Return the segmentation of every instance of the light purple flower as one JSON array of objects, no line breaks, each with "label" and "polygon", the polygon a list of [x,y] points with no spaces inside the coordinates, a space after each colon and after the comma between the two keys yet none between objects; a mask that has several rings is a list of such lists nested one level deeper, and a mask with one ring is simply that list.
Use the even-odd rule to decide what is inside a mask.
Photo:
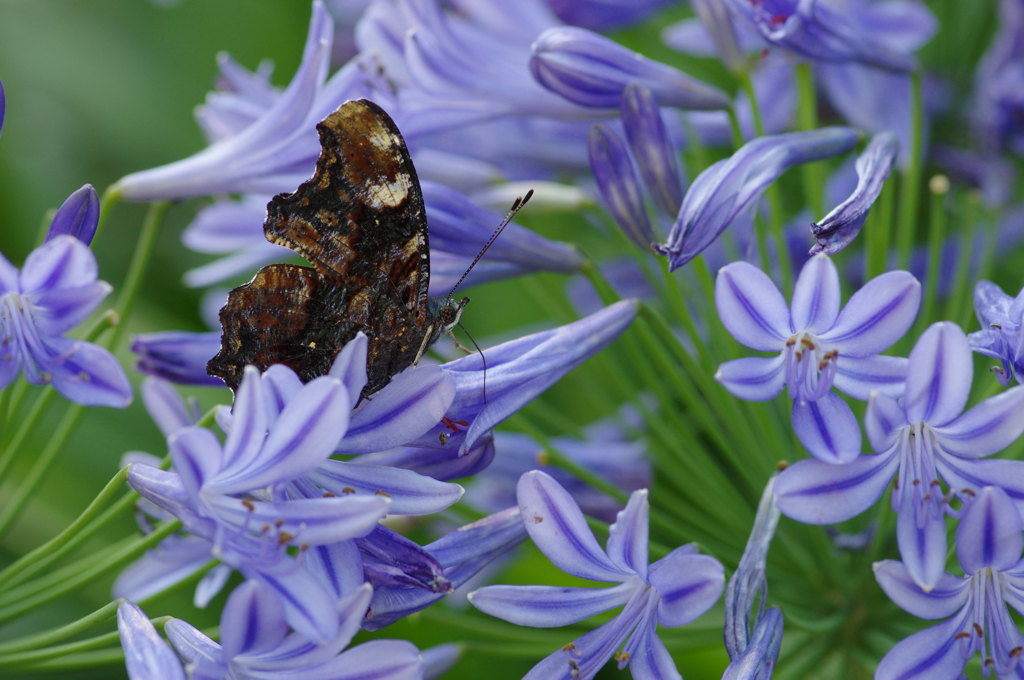
[{"label": "light purple flower", "polygon": [[1023,522],[1013,503],[1001,489],[986,486],[969,505],[957,529],[956,554],[965,574],[962,578],[943,572],[933,588],[922,590],[912,577],[905,563],[890,560],[874,563],[875,578],[886,594],[905,611],[924,619],[950,618],[939,624],[914,634],[894,646],[880,662],[874,676],[878,680],[957,680],[975,652],[981,652],[981,664],[986,676],[994,670],[998,678],[1021,677],[1020,654],[1024,639],[1005,605],[1024,615],[1024,562],[1021,558]]},{"label": "light purple flower", "polygon": [[132,602],[125,600],[118,605],[117,614],[118,630],[125,656],[125,663],[130,680],[185,680],[186,676],[181,662],[169,646],[158,633],[144,612]]},{"label": "light purple flower", "polygon": [[623,126],[630,149],[654,202],[663,213],[673,219],[677,215],[683,199],[683,184],[678,161],[679,152],[669,136],[657,102],[652,94],[637,83],[632,83],[625,88],[620,108]]},{"label": "light purple flower", "polygon": [[610,109],[619,107],[625,87],[635,81],[650,91],[661,105],[684,109],[703,110],[726,109],[730,103],[726,94],[671,67],[648,59],[596,33],[578,27],[556,27],[543,32],[533,44],[529,68],[537,82],[570,101],[586,107]]},{"label": "light purple flower", "polygon": [[98,225],[100,214],[100,204],[98,195],[92,185],[87,184],[69,196],[55,215],[48,230],[45,240],[49,241],[60,235],[66,235],[74,237],[86,245],[90,245]]},{"label": "light purple flower", "polygon": [[764,190],[786,170],[797,164],[817,160],[849,150],[856,144],[860,134],[852,128],[832,127],[817,130],[762,137],[744,145],[731,158],[717,162],[699,175],[690,186],[666,243],[654,245],[656,252],[669,257],[670,271],[681,267],[711,244],[738,215],[754,205]]},{"label": "light purple flower", "polygon": [[[464,585],[484,568],[526,539],[527,533],[518,507],[512,507],[455,530],[434,542],[423,547],[443,567],[443,574],[453,590]],[[447,596],[447,593],[425,588],[404,585],[384,584],[376,587],[370,609],[362,625],[368,631],[378,630],[408,615],[421,610]]]},{"label": "light purple flower", "polygon": [[895,397],[901,395],[908,365],[906,359],[878,355],[906,333],[915,319],[920,303],[920,283],[906,271],[888,272],[870,281],[850,298],[842,312],[838,270],[826,255],[816,255],[805,264],[794,287],[791,309],[766,273],[745,262],[734,262],[719,270],[715,290],[717,310],[725,327],[742,345],[762,351],[780,352],[775,358],[751,357],[722,363],[714,377],[736,397],[757,401],[772,399],[786,386],[793,401],[793,425],[800,440],[813,456],[827,463],[851,462],[860,452],[860,428],[849,406],[831,390],[833,386],[855,398],[865,400],[874,389]]},{"label": "light purple flower", "polygon": [[274,65],[268,60],[261,62],[254,73],[239,65],[226,51],[217,55],[218,74],[215,90],[207,94],[205,103],[196,107],[195,117],[210,144],[235,136],[251,125],[269,110],[282,93],[269,83]]},{"label": "light purple flower", "polygon": [[978,64],[974,79],[975,89],[972,116],[972,123],[976,135],[989,152],[1007,149],[1019,155],[1024,153],[1024,128],[1021,124],[1021,117],[1024,112],[1024,26],[1024,6],[1017,0],[1000,0],[998,30],[990,46]]},{"label": "light purple flower", "polygon": [[590,162],[592,171],[605,204],[616,221],[630,239],[642,249],[647,250],[656,237],[647,214],[646,208],[630,155],[619,136],[606,124],[596,123],[591,126],[589,140]]},{"label": "light purple flower", "polygon": [[198,333],[185,331],[165,331],[133,336],[130,349],[139,356],[134,369],[146,374],[159,377],[178,383],[222,387],[224,383],[222,379],[208,374],[206,370],[207,363],[217,354],[221,345],[221,332]]},{"label": "light purple flower", "polygon": [[727,4],[718,0],[694,0],[691,4],[695,12],[712,38],[716,52],[724,65],[733,73],[739,73],[744,71],[746,67],[746,59],[740,49],[735,31]]},{"label": "light purple flower", "polygon": [[[881,393],[872,394],[863,422],[875,455],[861,455],[845,465],[829,465],[816,461],[801,461],[784,470],[776,485],[779,506],[785,515],[806,523],[827,524],[843,521],[864,511],[881,496],[897,472],[899,481],[891,496],[892,509],[897,512],[897,539],[905,570],[922,588],[933,588],[940,580],[946,560],[945,514],[952,513],[948,502],[953,498],[969,499],[986,486],[997,486],[1005,490],[1019,507],[1024,508],[1024,462],[980,459],[1000,451],[1024,433],[1024,387],[1014,388],[987,400],[964,412],[973,379],[973,360],[964,332],[950,321],[933,324],[916,342],[910,356],[902,399]],[[940,479],[948,485],[949,493],[943,493]]]},{"label": "light purple flower", "polygon": [[1000,361],[1001,365],[991,369],[1002,386],[1006,386],[1015,378],[1019,384],[1024,382],[1024,288],[1014,299],[1007,295],[996,284],[983,280],[976,284],[974,292],[974,306],[981,330],[971,333],[967,338],[972,350]]},{"label": "light purple flower", "polygon": [[458,662],[464,651],[464,645],[456,643],[446,643],[422,650],[421,654],[424,664],[423,680],[435,680],[441,677]]},{"label": "light purple flower", "polygon": [[217,643],[184,621],[173,619],[167,623],[166,630],[171,643],[189,665],[191,678],[215,679],[229,677],[241,680],[264,680],[270,677],[345,680],[358,680],[372,677],[376,680],[420,680],[423,672],[423,662],[415,645],[403,640],[373,640],[343,651],[358,630],[372,593],[370,586],[365,585],[336,601],[337,632],[325,642],[310,640],[299,632],[289,633],[284,616],[285,606],[278,594],[257,581],[247,581],[232,592],[221,615],[221,643]]},{"label": "light purple flower", "polygon": [[567,625],[620,606],[625,606],[615,618],[560,649],[536,665],[523,680],[590,680],[615,653],[620,671],[629,663],[634,678],[679,677],[670,655],[656,633],[656,626],[677,627],[697,619],[719,599],[724,583],[723,567],[712,557],[698,554],[695,544],[683,546],[648,566],[648,490],[635,491],[611,528],[606,550],[602,550],[573,498],[547,474],[534,470],[523,475],[518,486],[518,501],[527,529],[536,546],[561,570],[583,579],[620,584],[606,589],[543,586],[488,586],[469,594],[470,602],[480,610],[519,625],[548,628]]},{"label": "light purple flower", "polygon": [[871,207],[881,191],[885,181],[889,176],[900,145],[893,133],[883,132],[875,136],[858,158],[855,165],[858,179],[856,188],[844,202],[837,206],[819,222],[812,223],[811,231],[817,243],[810,250],[811,255],[822,252],[831,256],[849,245],[859,233],[868,216]]},{"label": "light purple flower", "polygon": [[211,146],[193,156],[169,165],[129,175],[119,180],[113,187],[123,198],[135,201],[184,198],[214,194],[255,192],[269,194],[292,190],[312,174],[320,149],[315,125],[346,100],[366,95],[367,91],[362,82],[361,65],[355,60],[327,80],[333,28],[331,20],[322,2],[317,0],[313,4],[312,18],[301,65],[291,83],[267,108],[242,129],[243,122],[222,129],[222,135]]},{"label": "light purple flower", "polygon": [[441,434],[445,434],[445,447],[459,450],[460,454],[466,454],[484,434],[516,412],[571,370],[601,350],[626,330],[638,312],[638,301],[623,299],[583,319],[558,328],[533,334],[484,350],[486,361],[486,401],[484,400],[485,374],[483,361],[478,353],[442,365],[442,370],[454,379],[456,387],[454,400],[441,422],[411,445],[436,446]]},{"label": "light purple flower", "polygon": [[812,60],[824,62],[854,62],[901,74],[912,71],[915,65],[912,58],[891,48],[877,36],[863,20],[859,11],[842,12],[828,3],[808,0],[726,0],[734,15],[754,28],[767,42]]},{"label": "light purple flower", "polygon": [[555,14],[565,23],[586,28],[595,31],[604,31],[620,29],[642,21],[656,11],[671,3],[671,0],[547,0],[547,3]]},{"label": "light purple flower", "polygon": [[95,193],[89,185],[70,197],[54,218],[47,241],[28,255],[21,272],[0,254],[0,348],[0,390],[9,386],[23,368],[26,380],[32,384],[50,384],[68,400],[87,406],[127,407],[132,398],[132,388],[122,368],[110,351],[92,343],[63,336],[87,319],[113,289],[108,283],[97,280],[98,268],[95,257],[87,244],[69,234],[74,233],[90,239],[95,230],[98,211],[89,210],[89,195]]}]

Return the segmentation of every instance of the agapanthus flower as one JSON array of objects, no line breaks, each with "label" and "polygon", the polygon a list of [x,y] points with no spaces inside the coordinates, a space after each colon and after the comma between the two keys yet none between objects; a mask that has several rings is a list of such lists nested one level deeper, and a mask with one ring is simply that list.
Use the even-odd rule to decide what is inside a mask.
[{"label": "agapanthus flower", "polygon": [[716,0],[694,0],[691,4],[696,14],[706,29],[712,40],[716,51],[722,62],[732,73],[740,73],[745,69],[746,60],[739,46],[737,37],[727,4]]},{"label": "agapanthus flower", "polygon": [[278,593],[257,581],[250,580],[237,587],[229,597],[221,615],[219,644],[182,620],[172,618],[165,626],[168,637],[180,656],[189,664],[191,678],[247,680],[264,680],[268,678],[291,678],[347,680],[420,680],[423,672],[423,662],[416,647],[406,640],[373,640],[343,651],[358,631],[372,594],[370,586],[364,585],[336,602],[337,632],[327,641],[312,641],[298,632],[289,633],[284,614],[285,606]]},{"label": "agapanthus flower", "polygon": [[647,250],[656,237],[648,216],[644,200],[628,150],[617,134],[606,124],[596,123],[591,126],[589,140],[590,164],[601,195],[608,210],[625,233],[639,248]]},{"label": "agapanthus flower", "polygon": [[652,564],[648,565],[648,490],[636,490],[611,527],[606,551],[601,549],[574,499],[551,477],[536,469],[523,475],[518,485],[518,501],[527,529],[534,543],[561,571],[589,580],[620,584],[609,588],[570,588],[550,586],[486,586],[469,595],[471,603],[484,612],[519,625],[548,628],[567,625],[622,605],[623,609],[614,619],[559,649],[539,663],[524,677],[528,680],[590,680],[615,654],[620,670],[629,665],[634,678],[678,677],[672,658],[656,633],[656,626],[677,627],[697,619],[719,599],[725,581],[722,565],[712,557],[698,554],[695,544],[684,545]]},{"label": "agapanthus flower", "polygon": [[534,78],[546,88],[579,105],[595,108],[618,108],[625,87],[634,82],[651,91],[662,105],[695,110],[712,110],[729,108],[729,97],[718,89],[695,79],[672,67],[649,59],[603,36],[579,27],[554,27],[539,35],[533,44],[530,68]]},{"label": "agapanthus flower", "polygon": [[724,327],[743,345],[762,351],[779,351],[776,358],[751,357],[725,362],[714,377],[737,397],[756,401],[772,399],[786,386],[793,401],[792,416],[797,436],[813,456],[828,463],[851,462],[860,452],[861,430],[849,406],[831,390],[833,386],[857,399],[866,400],[874,390],[896,397],[901,394],[907,369],[907,359],[879,355],[905,334],[913,323],[921,301],[920,283],[905,271],[888,272],[870,281],[852,296],[842,311],[838,270],[826,255],[815,255],[804,265],[794,287],[791,309],[766,273],[745,262],[733,262],[718,271],[714,299]]},{"label": "agapanthus flower", "polygon": [[764,190],[786,170],[795,165],[845,152],[856,144],[860,134],[852,128],[832,127],[809,131],[762,137],[747,143],[728,159],[717,162],[700,174],[691,184],[665,244],[655,244],[656,252],[669,257],[670,271],[681,267],[711,244],[740,213],[753,206]]},{"label": "agapanthus flower", "polygon": [[147,616],[138,606],[125,599],[118,605],[117,614],[118,630],[124,652],[126,669],[130,680],[185,680],[186,674],[181,662],[164,639],[159,635]]},{"label": "agapanthus flower", "polygon": [[672,218],[677,215],[683,199],[684,181],[678,162],[679,152],[666,128],[659,104],[652,93],[637,83],[630,83],[623,92],[620,108],[623,127],[633,157],[655,204],[666,215]]},{"label": "agapanthus flower", "polygon": [[442,365],[442,370],[454,379],[456,387],[455,399],[440,423],[412,444],[436,446],[441,434],[445,435],[444,447],[457,450],[464,456],[484,434],[516,412],[574,368],[609,344],[628,328],[638,311],[638,301],[623,299],[583,319],[558,328],[533,334],[484,350],[487,365],[478,353]]},{"label": "agapanthus flower", "polygon": [[1021,118],[1024,113],[1024,27],[1024,8],[1018,0],[1000,0],[998,30],[989,48],[978,63],[974,80],[975,86],[972,119],[976,135],[989,152],[1007,149],[1017,154],[1024,154],[1024,128],[1021,124]]},{"label": "agapanthus flower", "polygon": [[0,254],[0,346],[4,347],[0,361],[0,390],[9,386],[23,369],[26,380],[32,384],[50,384],[68,400],[87,406],[126,407],[132,400],[132,388],[123,370],[110,351],[90,342],[68,338],[63,335],[87,319],[113,289],[107,282],[97,280],[98,264],[88,245],[95,231],[99,216],[98,201],[95,190],[87,185],[68,198],[54,217],[44,243],[29,255],[20,271]]},{"label": "agapanthus flower", "polygon": [[829,255],[835,254],[850,244],[859,233],[894,164],[900,146],[894,134],[883,132],[874,137],[857,159],[855,166],[858,178],[856,188],[844,202],[837,206],[820,221],[812,224],[811,231],[817,243],[809,251],[812,255],[822,252]]},{"label": "agapanthus flower", "polygon": [[671,3],[671,0],[547,0],[547,3],[558,17],[566,23],[596,31],[616,30],[641,21],[663,7]]},{"label": "agapanthus flower", "polygon": [[957,528],[956,554],[964,573],[962,578],[943,572],[932,589],[922,590],[903,562],[890,560],[874,563],[875,578],[888,596],[905,611],[924,619],[950,618],[939,624],[914,634],[895,645],[882,659],[875,673],[876,680],[953,680],[964,677],[961,673],[975,652],[980,652],[983,672],[987,678],[993,669],[999,678],[1020,677],[1023,670],[1020,661],[1024,640],[1006,605],[1024,615],[1024,603],[1020,595],[1024,587],[1024,562],[1021,558],[1024,522],[1008,496],[1000,488],[984,487],[969,505]]},{"label": "agapanthus flower", "polygon": [[130,350],[138,355],[135,367],[137,371],[178,383],[220,387],[224,384],[222,379],[208,374],[206,369],[207,363],[220,351],[221,341],[221,332],[165,331],[132,336]]},{"label": "agapanthus flower", "polygon": [[981,329],[968,335],[968,341],[972,350],[1000,361],[1002,365],[991,368],[1001,385],[1006,386],[1014,379],[1019,383],[1024,382],[1024,320],[1024,288],[1013,298],[1007,295],[996,284],[983,280],[974,287],[974,307]]},{"label": "agapanthus flower", "polygon": [[[918,340],[910,354],[902,397],[898,400],[891,394],[872,394],[863,422],[875,455],[862,455],[844,465],[830,465],[811,460],[797,462],[782,473],[776,485],[779,506],[786,515],[803,522],[825,524],[843,521],[864,511],[880,497],[898,471],[900,477],[891,497],[892,509],[897,512],[897,539],[906,572],[926,590],[939,583],[946,560],[946,527],[944,518],[954,497],[969,498],[988,485],[1001,487],[1024,508],[1024,462],[980,459],[1000,451],[1024,433],[1024,387],[1014,388],[987,400],[964,412],[973,379],[973,358],[963,331],[950,321],[933,324]],[[942,491],[940,479],[948,485],[948,494]]]}]

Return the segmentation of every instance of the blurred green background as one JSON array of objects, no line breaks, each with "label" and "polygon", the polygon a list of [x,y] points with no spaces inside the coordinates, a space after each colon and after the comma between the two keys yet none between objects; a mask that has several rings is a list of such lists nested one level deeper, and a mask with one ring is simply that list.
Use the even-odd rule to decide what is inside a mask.
[{"label": "blurred green background", "polygon": [[[310,13],[308,0],[186,0],[166,7],[140,0],[0,0],[0,77],[6,90],[7,106],[0,146],[0,249],[17,267],[39,240],[45,214],[86,182],[101,192],[124,174],[179,160],[205,146],[191,113],[214,84],[216,53],[226,51],[251,70],[264,58],[275,62],[274,85],[285,86],[299,62]],[[0,540],[0,567],[54,535],[75,518],[117,470],[122,454],[133,449],[164,455],[162,438],[138,398],[126,412],[91,408],[16,527]],[[171,208],[139,301],[117,354],[126,367],[135,360],[125,347],[131,334],[174,329],[205,331],[196,311],[202,293],[182,286],[182,273],[211,259],[183,248],[179,236],[202,202],[188,200]],[[561,294],[564,278],[544,274],[521,280],[494,283],[474,290],[465,321],[477,339],[554,317],[560,324],[573,318]],[[992,3],[929,2],[942,23],[941,34],[922,52],[923,61],[940,70],[958,107],[966,100],[974,63],[994,30]],[[471,650],[448,677],[520,678],[536,659],[536,641],[552,650],[576,637],[572,631],[527,631],[514,640],[522,654],[493,656],[485,643]],[[117,204],[95,246],[102,278],[120,288],[145,211],[144,205]],[[428,611],[385,630],[385,636],[408,637],[422,647],[458,639],[486,638],[489,629],[511,633],[502,623],[468,612],[448,615],[444,624]],[[721,643],[721,607],[679,637],[670,632],[665,642],[696,648],[678,657],[680,671],[687,679],[718,678],[727,662]],[[88,588],[0,629],[0,640],[67,623],[107,603],[113,574]],[[715,61],[683,59],[659,45],[656,28],[690,13],[683,5],[667,9],[655,26],[628,30],[619,38],[655,58],[686,66],[693,75],[732,89],[729,77]],[[555,387],[552,397],[577,426],[608,413],[606,404],[583,368]],[[613,254],[615,246],[603,242],[576,216],[522,215],[522,222],[553,238],[584,242],[591,255]],[[192,607],[190,591],[163,599],[147,609],[149,616],[176,615],[201,628],[216,625],[223,593],[205,613]],[[502,580],[553,584],[572,583],[529,547]],[[134,531],[134,518],[128,517],[85,547],[84,555]],[[935,134],[963,144],[966,132],[954,114],[937,122]],[[58,401],[26,451],[38,450],[60,417],[65,404]],[[189,389],[205,409],[229,398],[227,390]],[[123,677],[123,668],[116,665],[73,674],[80,678]],[[1000,271],[1008,293],[1015,291],[1006,264]],[[32,461],[28,454],[14,471],[15,479]],[[597,677],[623,677],[610,666]],[[13,487],[0,486],[0,506]],[[136,386],[141,376],[129,371]]]}]

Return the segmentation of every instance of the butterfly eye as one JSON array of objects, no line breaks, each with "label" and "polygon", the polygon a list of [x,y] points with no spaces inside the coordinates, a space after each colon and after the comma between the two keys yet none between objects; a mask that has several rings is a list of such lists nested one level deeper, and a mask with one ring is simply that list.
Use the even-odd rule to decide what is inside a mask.
[{"label": "butterfly eye", "polygon": [[439,310],[439,317],[441,324],[447,327],[454,324],[456,317],[456,312],[454,307],[450,304],[443,307]]}]

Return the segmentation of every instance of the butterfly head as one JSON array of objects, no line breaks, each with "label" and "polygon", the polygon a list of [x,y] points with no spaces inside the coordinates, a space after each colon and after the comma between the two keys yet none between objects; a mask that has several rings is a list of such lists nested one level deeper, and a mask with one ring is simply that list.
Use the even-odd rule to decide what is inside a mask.
[{"label": "butterfly head", "polygon": [[449,333],[458,323],[464,308],[469,301],[469,297],[464,297],[457,303],[451,298],[446,298],[437,312],[437,319],[441,328],[440,336]]}]

